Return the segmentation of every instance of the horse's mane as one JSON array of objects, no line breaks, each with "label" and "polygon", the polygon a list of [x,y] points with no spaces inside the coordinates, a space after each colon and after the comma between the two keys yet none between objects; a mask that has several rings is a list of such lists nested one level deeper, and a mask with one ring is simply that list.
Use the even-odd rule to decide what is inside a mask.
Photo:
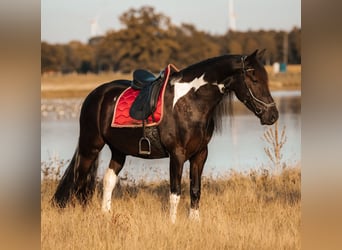
[{"label": "horse's mane", "polygon": [[229,91],[221,100],[214,110],[212,119],[213,119],[214,124],[215,128],[215,132],[221,133],[223,128],[223,117],[225,116],[229,116],[230,118],[230,126],[232,125],[233,113],[233,98],[234,96],[232,91]]},{"label": "horse's mane", "polygon": [[203,70],[203,68],[207,67],[216,63],[216,62],[220,62],[225,59],[230,59],[234,57],[236,57],[236,55],[232,55],[226,54],[224,55],[222,55],[210,58],[204,60],[193,64],[186,67],[181,70],[183,72],[190,72],[194,70],[199,71]]}]

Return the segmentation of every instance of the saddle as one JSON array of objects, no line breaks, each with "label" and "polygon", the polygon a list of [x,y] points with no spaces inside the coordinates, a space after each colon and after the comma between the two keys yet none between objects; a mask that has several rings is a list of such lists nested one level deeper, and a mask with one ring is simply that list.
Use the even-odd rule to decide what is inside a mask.
[{"label": "saddle", "polygon": [[144,122],[151,114],[153,119],[153,114],[156,108],[157,103],[160,91],[163,84],[164,73],[162,72],[157,78],[150,72],[142,69],[138,69],[133,72],[133,79],[131,83],[132,88],[140,91],[138,95],[134,101],[130,109],[129,113],[131,117],[137,120],[141,120]]},{"label": "saddle", "polygon": [[164,76],[163,71],[157,78],[150,72],[142,69],[138,69],[133,72],[133,79],[131,83],[131,87],[136,90],[140,90],[139,94],[134,101],[130,109],[129,113],[131,117],[137,120],[142,120],[143,126],[143,135],[139,141],[139,154],[146,155],[151,154],[151,142],[147,137],[145,131],[145,121],[150,115],[155,122],[153,114],[156,109],[158,99],[161,88],[163,84]]},{"label": "saddle", "polygon": [[[176,72],[180,71],[172,64],[170,64],[156,77],[151,72],[140,69],[133,71],[133,80],[130,81],[130,88],[127,88],[119,97],[114,110],[112,125],[114,127],[141,127],[142,124],[142,136],[139,142],[139,149],[138,154],[147,156],[151,154],[151,140],[147,137],[150,137],[154,144],[153,144],[156,149],[160,148],[156,142],[155,136],[151,136],[151,127],[158,123],[163,115],[163,97],[165,89],[165,84],[168,82],[171,72]],[[129,125],[123,123],[116,125],[115,122],[116,117],[118,120],[127,118],[135,122]],[[124,107],[117,113],[119,103],[121,103]],[[155,133],[157,128],[152,128]],[[140,124],[136,123],[138,121],[142,121]],[[129,106],[124,106],[128,104]]]}]

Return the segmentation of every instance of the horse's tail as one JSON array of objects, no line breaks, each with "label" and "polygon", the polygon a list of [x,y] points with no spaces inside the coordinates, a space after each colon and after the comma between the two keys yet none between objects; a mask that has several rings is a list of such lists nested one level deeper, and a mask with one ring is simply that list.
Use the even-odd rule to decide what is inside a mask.
[{"label": "horse's tail", "polygon": [[78,148],[77,148],[70,163],[64,173],[61,179],[53,196],[52,200],[53,204],[59,206],[57,207],[63,208],[71,201],[74,196],[84,205],[91,199],[95,190],[96,184],[96,176],[98,165],[98,154],[95,160],[91,164],[88,169],[82,169],[81,162],[82,160]]}]

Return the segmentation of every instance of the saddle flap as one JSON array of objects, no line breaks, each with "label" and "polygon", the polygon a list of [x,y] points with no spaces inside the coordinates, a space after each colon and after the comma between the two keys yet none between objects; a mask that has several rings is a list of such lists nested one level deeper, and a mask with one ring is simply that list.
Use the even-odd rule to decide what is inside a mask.
[{"label": "saddle flap", "polygon": [[137,120],[145,120],[155,111],[158,97],[159,97],[160,90],[163,84],[163,79],[159,79],[152,84],[143,88],[133,103],[130,109],[130,116]]}]

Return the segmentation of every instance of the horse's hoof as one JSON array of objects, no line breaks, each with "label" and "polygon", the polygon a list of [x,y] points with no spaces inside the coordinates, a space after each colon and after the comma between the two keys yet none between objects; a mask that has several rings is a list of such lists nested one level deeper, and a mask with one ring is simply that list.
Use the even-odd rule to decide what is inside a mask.
[{"label": "horse's hoof", "polygon": [[101,210],[103,214],[111,214],[111,209],[106,207],[102,207]]},{"label": "horse's hoof", "polygon": [[194,209],[190,208],[189,217],[189,219],[193,221],[198,222],[200,221],[200,216],[199,211],[198,209]]},{"label": "horse's hoof", "polygon": [[170,220],[172,224],[175,224],[176,222],[176,217],[173,217],[171,216]]}]

